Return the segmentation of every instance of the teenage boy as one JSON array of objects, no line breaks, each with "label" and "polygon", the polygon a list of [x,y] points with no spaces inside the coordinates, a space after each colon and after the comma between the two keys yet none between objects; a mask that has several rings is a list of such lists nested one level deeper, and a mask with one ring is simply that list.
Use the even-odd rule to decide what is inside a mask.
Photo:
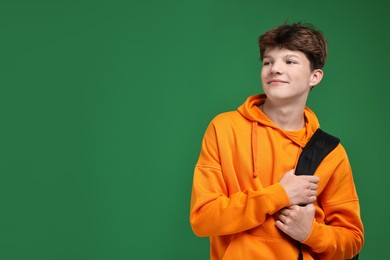
[{"label": "teenage boy", "polygon": [[339,144],[321,163],[313,176],[298,176],[294,173],[300,153],[319,126],[319,122],[312,110],[305,106],[310,90],[321,82],[327,54],[327,45],[323,34],[312,26],[299,23],[281,25],[268,31],[259,37],[260,55],[262,61],[261,80],[264,93],[250,97],[235,111],[220,114],[212,120],[205,133],[199,158],[194,173],[190,214],[190,221],[195,235],[210,237],[210,251],[211,259],[278,259],[297,259],[299,254],[303,254],[303,259],[349,259],[358,254],[362,247],[364,239],[358,199],[348,158],[343,146]]}]

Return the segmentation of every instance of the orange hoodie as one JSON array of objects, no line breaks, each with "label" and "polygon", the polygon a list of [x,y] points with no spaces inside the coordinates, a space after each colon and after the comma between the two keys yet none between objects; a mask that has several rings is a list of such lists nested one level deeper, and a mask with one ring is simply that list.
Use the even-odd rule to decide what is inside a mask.
[{"label": "orange hoodie", "polygon": [[[299,131],[285,131],[277,127],[258,107],[266,99],[265,95],[256,95],[248,98],[244,104],[235,111],[223,113],[214,118],[207,129],[202,144],[202,149],[194,173],[190,214],[190,221],[195,235],[210,237],[210,249],[211,259],[246,259],[297,259],[299,244],[281,231],[275,225],[276,215],[278,211],[290,205],[289,199],[283,187],[278,182],[286,172],[295,167],[301,151],[319,125],[317,118],[309,108],[305,108],[306,127]],[[317,195],[315,220],[310,233],[302,247],[304,259],[349,259],[358,253],[363,245],[363,227],[360,215],[359,203],[348,158],[342,145],[338,145],[322,162],[315,173],[320,179]]]}]

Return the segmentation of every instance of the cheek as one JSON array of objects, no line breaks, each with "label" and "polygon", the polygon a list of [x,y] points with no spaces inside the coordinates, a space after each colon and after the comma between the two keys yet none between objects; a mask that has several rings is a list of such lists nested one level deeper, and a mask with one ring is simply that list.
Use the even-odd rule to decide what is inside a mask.
[{"label": "cheek", "polygon": [[260,73],[260,77],[262,81],[265,79],[267,74],[265,70],[263,68]]}]

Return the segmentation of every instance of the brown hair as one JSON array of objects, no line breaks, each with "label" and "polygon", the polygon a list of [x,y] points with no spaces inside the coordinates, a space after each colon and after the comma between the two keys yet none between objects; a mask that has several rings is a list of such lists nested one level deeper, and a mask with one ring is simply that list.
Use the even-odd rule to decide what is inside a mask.
[{"label": "brown hair", "polygon": [[263,60],[263,56],[266,49],[275,47],[284,48],[295,51],[300,51],[304,53],[310,62],[311,69],[322,69],[326,61],[328,52],[326,40],[324,36],[320,31],[310,24],[303,24],[300,22],[289,24],[286,23],[282,25],[269,30],[259,37],[258,41],[260,49],[260,59]]}]

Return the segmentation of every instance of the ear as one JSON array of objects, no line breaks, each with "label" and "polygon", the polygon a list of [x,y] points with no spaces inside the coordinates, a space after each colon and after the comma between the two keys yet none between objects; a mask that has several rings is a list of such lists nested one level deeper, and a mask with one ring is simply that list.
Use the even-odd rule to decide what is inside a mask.
[{"label": "ear", "polygon": [[316,69],[311,72],[311,76],[309,84],[312,90],[312,88],[313,88],[321,82],[323,75],[323,71],[320,69]]}]

